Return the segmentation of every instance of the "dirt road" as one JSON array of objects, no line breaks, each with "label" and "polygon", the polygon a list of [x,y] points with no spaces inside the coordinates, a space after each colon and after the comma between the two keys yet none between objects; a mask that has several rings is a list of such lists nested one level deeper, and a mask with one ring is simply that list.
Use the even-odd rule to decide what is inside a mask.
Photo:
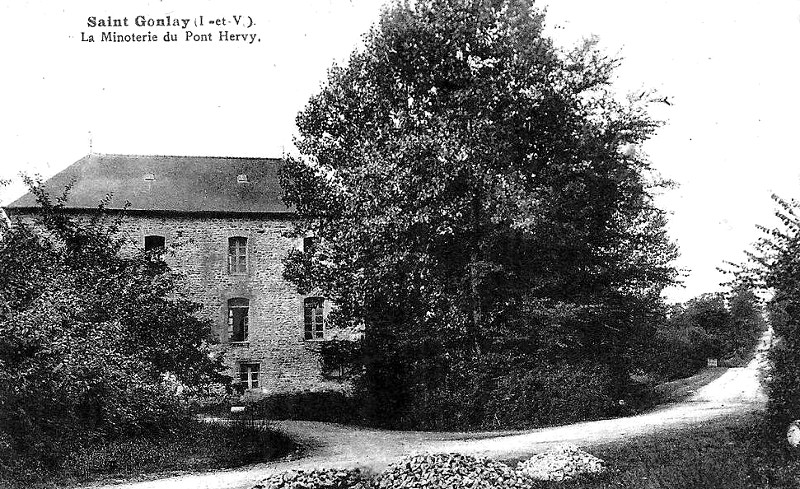
[{"label": "dirt road", "polygon": [[771,330],[762,337],[755,359],[746,367],[729,369],[719,378],[697,390],[688,400],[664,406],[652,412],[629,417],[587,422],[522,432],[461,433],[397,432],[356,428],[315,422],[277,422],[273,425],[311,447],[306,457],[298,460],[258,464],[234,470],[174,476],[164,479],[108,486],[117,489],[246,489],[272,473],[292,469],[308,469],[322,467],[361,467],[370,470],[379,470],[406,454],[423,451],[440,452],[458,452],[504,459],[525,457],[562,443],[572,443],[584,447],[668,428],[673,428],[698,424],[713,418],[762,409],[766,399],[759,382],[760,373],[765,365],[765,353],[771,343]]}]

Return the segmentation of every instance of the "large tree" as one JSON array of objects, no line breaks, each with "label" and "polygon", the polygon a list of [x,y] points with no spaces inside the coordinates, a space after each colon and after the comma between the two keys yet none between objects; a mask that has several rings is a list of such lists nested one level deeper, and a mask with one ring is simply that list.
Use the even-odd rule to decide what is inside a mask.
[{"label": "large tree", "polygon": [[[345,65],[331,67],[327,82],[298,116],[299,135],[296,144],[303,156],[290,160],[283,173],[287,200],[302,218],[297,233],[318,236],[318,244],[306,252],[288,255],[285,275],[303,291],[323,294],[339,306],[329,319],[331,326],[363,328],[360,386],[374,399],[375,417],[413,424],[484,424],[498,414],[489,407],[500,390],[514,396],[520,390],[507,380],[524,372],[529,391],[546,392],[545,384],[558,377],[557,385],[598,385],[592,401],[582,401],[586,410],[606,409],[625,387],[630,338],[660,306],[660,290],[675,279],[671,261],[677,252],[664,233],[665,215],[653,205],[652,191],[663,183],[652,177],[646,159],[636,148],[658,127],[645,113],[647,94],[622,101],[614,95],[611,80],[617,60],[602,55],[591,40],[570,51],[560,50],[543,33],[543,15],[528,1],[426,0],[395,3],[384,11],[378,24],[365,36],[365,47],[353,53]],[[528,403],[525,413],[548,408]]]}]

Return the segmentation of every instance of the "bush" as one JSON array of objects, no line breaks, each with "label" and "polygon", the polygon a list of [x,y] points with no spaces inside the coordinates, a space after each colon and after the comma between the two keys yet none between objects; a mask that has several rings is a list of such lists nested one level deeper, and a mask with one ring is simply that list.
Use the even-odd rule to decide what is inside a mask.
[{"label": "bush", "polygon": [[611,398],[606,388],[608,384],[608,373],[604,368],[582,365],[556,364],[540,370],[525,372],[516,372],[499,380],[487,403],[484,423],[491,419],[502,420],[502,425],[523,428],[555,424],[562,424],[596,418],[612,412],[618,404],[616,399]]},{"label": "bush", "polygon": [[396,417],[382,416],[384,412],[374,408],[378,401],[365,390],[356,390],[365,417],[371,424],[398,429],[447,430],[464,430],[510,428],[530,428],[604,417],[617,413],[619,407],[618,400],[611,394],[613,385],[606,367],[585,362],[572,364],[566,362],[511,365],[498,364],[484,358],[475,368],[455,369],[438,381],[418,385],[406,393],[406,402],[391,412],[399,412]]},{"label": "bush", "polygon": [[753,354],[747,355],[737,352],[720,360],[719,365],[721,367],[735,368],[738,367],[746,367],[749,363]]},{"label": "bush", "polygon": [[708,341],[708,337],[701,328],[693,328],[688,331],[676,331],[665,327],[655,333],[650,369],[661,380],[668,381],[693,375],[706,365],[707,358],[705,345]]},{"label": "bush", "polygon": [[777,324],[776,329],[776,334],[780,335],[780,340],[775,343],[768,354],[772,367],[769,372],[768,391],[769,396],[768,407],[773,429],[779,434],[785,431],[790,422],[800,418],[800,355],[797,350],[799,345],[800,333],[794,324]]},{"label": "bush", "polygon": [[620,407],[619,400],[611,395],[607,367],[562,363],[540,364],[533,368],[518,368],[500,373],[500,368],[482,364],[480,368],[453,373],[447,381],[429,383],[407,394],[416,401],[404,404],[395,418],[382,417],[376,399],[365,389],[356,389],[353,395],[338,391],[302,392],[275,394],[257,399],[244,401],[245,411],[241,414],[230,414],[231,401],[222,399],[195,404],[195,411],[207,415],[249,419],[300,420],[369,425],[397,429],[449,430],[494,429],[501,427],[529,428],[598,418],[615,414],[650,400],[639,385],[629,389],[624,408]]},{"label": "bush", "polygon": [[41,187],[32,183],[31,191],[39,197],[40,210],[32,222],[17,221],[11,229],[0,219],[0,437],[3,450],[42,465],[36,470],[55,471],[74,446],[91,446],[128,437],[160,436],[186,414],[176,393],[178,385],[188,392],[226,383],[221,359],[211,357],[212,324],[195,316],[200,306],[185,297],[179,286],[179,278],[167,266],[159,252],[126,252],[124,239],[118,232],[121,216],[111,216],[100,206],[95,215],[80,220],[63,210],[64,196],[54,205]]},{"label": "bush", "polygon": [[334,391],[324,391],[314,392],[309,391],[279,394],[275,394],[247,403],[245,410],[245,416],[262,419],[285,420],[283,419],[331,422],[340,423],[351,423],[359,421],[360,408],[358,401],[342,392]]}]

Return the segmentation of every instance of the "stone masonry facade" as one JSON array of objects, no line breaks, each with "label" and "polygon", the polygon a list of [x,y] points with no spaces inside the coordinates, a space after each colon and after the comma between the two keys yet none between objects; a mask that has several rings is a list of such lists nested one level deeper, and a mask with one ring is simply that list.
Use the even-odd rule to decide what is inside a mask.
[{"label": "stone masonry facade", "polygon": [[[282,278],[282,260],[290,249],[302,247],[302,239],[287,237],[293,223],[287,219],[242,217],[146,216],[129,216],[123,222],[121,231],[127,235],[132,246],[144,246],[145,236],[163,236],[167,250],[165,260],[185,277],[185,285],[190,297],[203,305],[203,314],[214,322],[220,341],[220,348],[235,380],[240,380],[241,365],[258,365],[258,387],[248,389],[248,394],[339,389],[341,384],[324,378],[321,371],[319,353],[320,339],[305,340],[304,303],[306,297],[298,294],[292,285]],[[247,316],[247,337],[241,341],[234,341],[229,321],[229,303],[230,299],[246,299],[249,306]],[[246,238],[246,272],[229,272],[229,244],[231,238]]]},{"label": "stone masonry facade", "polygon": [[[304,240],[289,237],[293,222],[287,218],[127,215],[121,221],[120,232],[126,240],[126,252],[142,250],[147,236],[163,236],[166,249],[164,259],[182,278],[187,297],[203,305],[200,315],[211,320],[219,340],[216,349],[223,357],[235,382],[241,381],[241,365],[258,366],[257,386],[253,386],[252,371],[248,384],[243,387],[248,398],[278,393],[306,391],[341,390],[344,384],[322,374],[319,352],[322,342],[338,335],[325,329],[321,338],[305,339],[304,306],[307,296],[298,294],[293,286],[282,278],[282,260],[289,250],[302,248]],[[248,323],[246,340],[234,341],[229,323],[229,302],[233,299],[246,299],[249,306],[247,315]],[[229,238],[246,238],[246,271],[239,273],[228,272]],[[30,224],[34,223],[33,216],[15,213],[13,218],[21,218]]]}]

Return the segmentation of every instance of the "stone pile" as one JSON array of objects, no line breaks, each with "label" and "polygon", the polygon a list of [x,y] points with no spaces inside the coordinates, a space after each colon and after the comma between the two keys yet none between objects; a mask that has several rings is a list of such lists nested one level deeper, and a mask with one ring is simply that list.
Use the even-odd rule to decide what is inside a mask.
[{"label": "stone pile", "polygon": [[426,454],[410,456],[391,466],[373,479],[373,487],[380,489],[405,489],[422,488],[431,489],[435,488],[448,489],[468,488],[479,489],[530,489],[535,482],[526,476],[505,464],[484,458],[479,458],[453,453],[448,454]]},{"label": "stone pile", "polygon": [[327,469],[317,469],[308,471],[300,470],[295,470],[274,474],[256,485],[251,489],[366,489],[370,487],[358,469],[349,470]]},{"label": "stone pile", "polygon": [[534,479],[541,480],[560,481],[574,478],[580,475],[592,475],[604,472],[606,468],[604,461],[572,445],[567,445],[536,455],[527,460],[518,463],[517,470]]},{"label": "stone pile", "polygon": [[564,446],[535,456],[518,464],[516,469],[493,460],[454,453],[424,454],[408,456],[369,479],[357,469],[351,470],[323,469],[307,471],[296,470],[272,475],[251,489],[458,489],[462,488],[481,489],[531,489],[542,486],[540,480],[560,481],[580,476],[602,473],[606,468],[602,460],[573,446]]}]

